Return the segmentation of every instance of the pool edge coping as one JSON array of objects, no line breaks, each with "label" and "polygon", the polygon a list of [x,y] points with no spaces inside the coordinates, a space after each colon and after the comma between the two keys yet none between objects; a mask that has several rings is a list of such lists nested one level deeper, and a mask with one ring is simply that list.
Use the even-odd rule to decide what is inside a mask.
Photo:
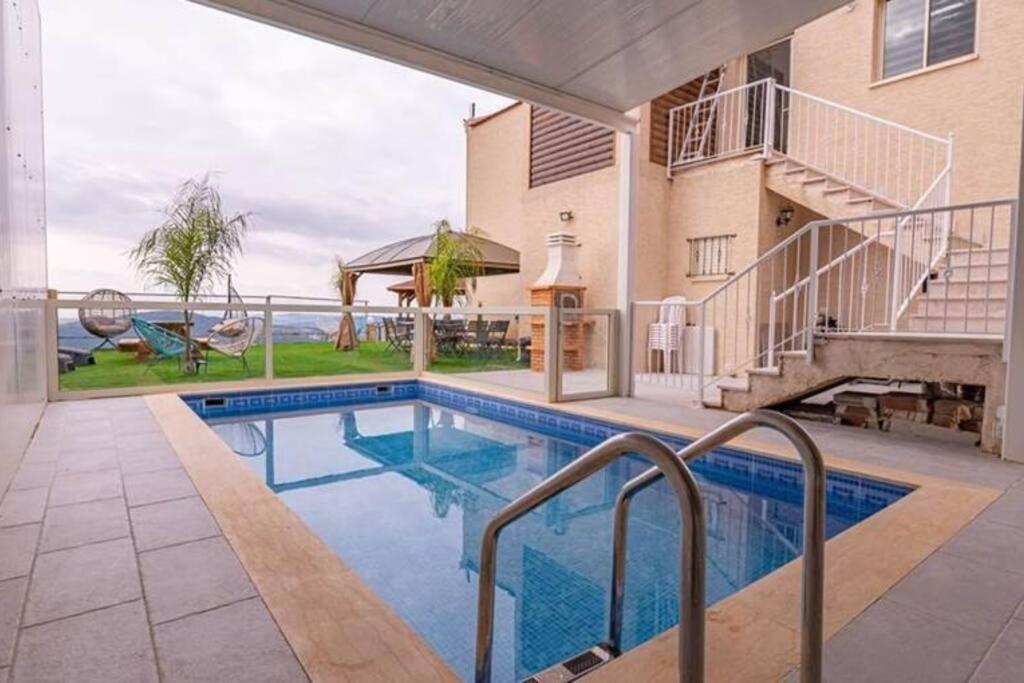
[{"label": "pool edge coping", "polygon": [[[176,393],[164,393],[143,397],[312,680],[395,680],[396,675],[427,681],[458,681],[457,676],[422,638],[250,471]],[[916,487],[900,500],[831,539],[827,544],[826,639],[852,620],[949,539],[1002,493],[996,489],[850,460],[824,452],[826,464],[831,469]],[[797,663],[799,655],[798,610],[800,561],[799,557],[708,609],[708,680],[749,681],[776,680]],[[586,406],[548,403],[526,394],[431,373],[420,380],[587,418],[692,439],[703,435],[704,431]],[[595,683],[622,680],[668,680],[675,676],[675,627],[631,651],[589,676]],[[786,460],[797,460],[795,455],[779,444],[742,436],[729,447]],[[340,652],[353,649],[353,634],[369,652]],[[294,578],[312,572],[303,585],[294,585]],[[308,613],[318,616],[326,609],[327,619],[311,620]],[[254,510],[265,524],[253,524]],[[279,545],[296,546],[287,552]]]}]

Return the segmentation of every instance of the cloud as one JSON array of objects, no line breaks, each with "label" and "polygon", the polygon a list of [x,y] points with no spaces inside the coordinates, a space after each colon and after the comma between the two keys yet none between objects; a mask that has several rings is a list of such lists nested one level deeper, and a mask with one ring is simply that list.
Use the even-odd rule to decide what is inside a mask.
[{"label": "cloud", "polygon": [[[67,290],[111,286],[139,291],[143,284],[123,256],[143,232],[159,223],[161,209],[181,181],[213,171],[228,210],[253,212],[253,227],[238,272],[247,292],[326,295],[331,259],[336,251],[349,259],[383,243],[429,231],[432,220],[445,216],[458,225],[464,220],[464,135],[461,122],[474,100],[484,112],[507,103],[500,97],[182,0],[42,0],[50,274],[51,286]],[[391,303],[380,284],[364,277],[359,287],[377,303]]]}]

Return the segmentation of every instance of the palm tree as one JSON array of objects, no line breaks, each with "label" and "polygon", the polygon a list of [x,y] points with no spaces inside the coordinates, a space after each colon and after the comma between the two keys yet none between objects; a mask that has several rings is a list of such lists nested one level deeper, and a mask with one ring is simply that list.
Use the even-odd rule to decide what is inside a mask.
[{"label": "palm tree", "polygon": [[[242,240],[248,227],[250,213],[241,213],[225,216],[219,193],[207,175],[198,180],[192,178],[182,184],[165,210],[166,219],[158,226],[146,233],[129,254],[134,266],[152,284],[171,288],[181,301],[186,303],[195,301],[217,281],[229,274],[233,260],[242,250]],[[186,372],[195,373],[196,365],[191,350],[192,311],[184,310],[186,346]]]},{"label": "palm tree", "polygon": [[430,264],[430,274],[431,288],[443,307],[452,307],[459,290],[463,288],[465,282],[474,278],[481,274],[482,252],[473,238],[481,235],[481,231],[473,227],[460,234],[454,230],[446,218],[435,222],[434,254]]}]

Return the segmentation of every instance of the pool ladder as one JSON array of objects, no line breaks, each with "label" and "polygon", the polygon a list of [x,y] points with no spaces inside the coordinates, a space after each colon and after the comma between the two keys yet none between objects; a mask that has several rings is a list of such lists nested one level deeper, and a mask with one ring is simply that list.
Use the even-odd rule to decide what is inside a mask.
[{"label": "pool ladder", "polygon": [[621,653],[629,503],[635,495],[663,478],[667,478],[679,501],[681,520],[678,662],[679,683],[700,683],[704,682],[705,624],[705,526],[702,496],[688,463],[751,429],[762,427],[776,431],[789,440],[802,460],[804,471],[804,529],[801,614],[802,623],[800,680],[806,683],[820,683],[822,675],[825,514],[825,469],[822,456],[811,436],[795,420],[774,411],[758,410],[740,415],[676,453],[663,442],[651,436],[634,432],[613,436],[569,464],[501,509],[485,528],[482,538],[477,621],[475,683],[491,683],[497,548],[499,534],[505,527],[624,455],[637,454],[650,459],[655,466],[626,483],[616,498],[613,527],[613,564],[608,641],[531,678],[535,681],[571,681],[596,669]]}]

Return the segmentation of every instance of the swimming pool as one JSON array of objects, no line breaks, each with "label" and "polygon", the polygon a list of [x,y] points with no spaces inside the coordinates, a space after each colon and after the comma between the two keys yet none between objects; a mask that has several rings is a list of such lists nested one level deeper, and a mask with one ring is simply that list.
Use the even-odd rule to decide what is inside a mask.
[{"label": "swimming pool", "polygon": [[[482,529],[501,507],[607,437],[625,427],[424,382],[410,381],[389,384],[183,397],[253,471],[378,593],[465,680],[472,680],[478,557]],[[611,561],[611,517],[614,497],[625,482],[650,467],[640,459],[626,457],[503,531],[500,546],[494,646],[494,681],[516,681],[578,653],[606,637]],[[707,504],[707,602],[715,603],[798,556],[802,538],[802,472],[798,464],[722,448],[692,464]],[[664,481],[639,495],[631,508],[623,645],[633,647],[678,622],[678,525],[676,501]],[[829,472],[827,535],[832,537],[910,492],[907,487],[839,473]],[[659,434],[677,448],[685,442]]]}]

